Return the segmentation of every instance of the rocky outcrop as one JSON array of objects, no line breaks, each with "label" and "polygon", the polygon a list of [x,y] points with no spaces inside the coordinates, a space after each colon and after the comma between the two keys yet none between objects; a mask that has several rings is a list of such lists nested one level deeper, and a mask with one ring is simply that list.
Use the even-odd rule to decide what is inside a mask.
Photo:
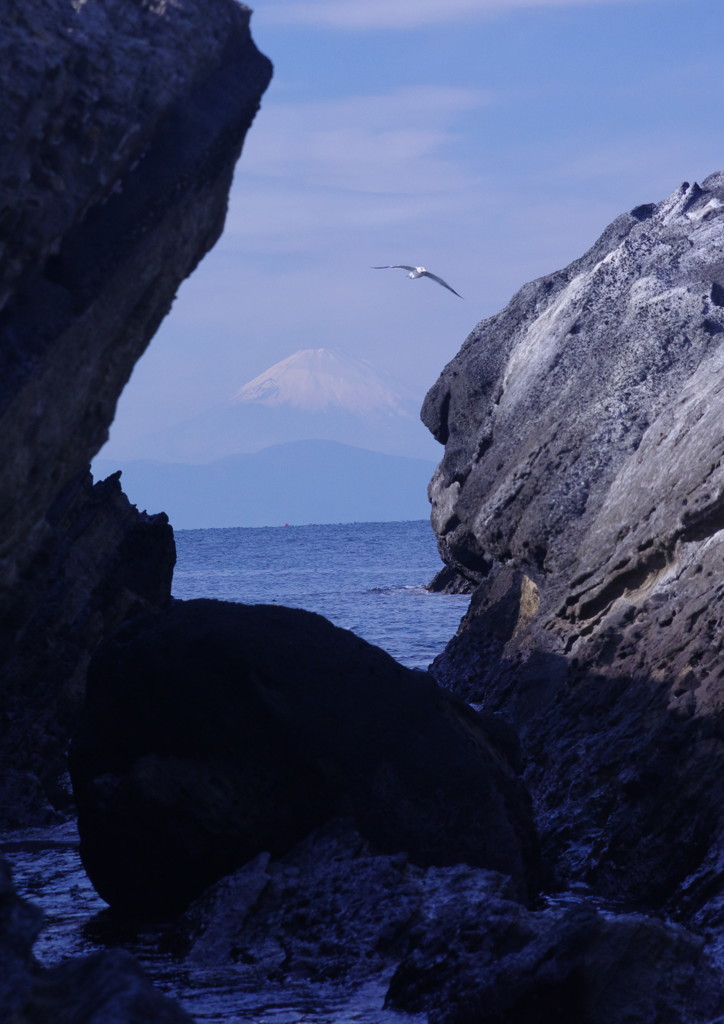
[{"label": "rocky outcrop", "polygon": [[531,912],[514,903],[489,896],[478,904],[466,901],[429,916],[410,938],[411,949],[396,971],[389,987],[388,1004],[412,1012],[427,1012],[430,1024],[549,1024],[560,1021],[582,1024],[622,1024],[657,1021],[661,1024],[711,1024],[724,1010],[721,973],[704,948],[704,940],[679,926],[634,914],[602,912],[589,903]]},{"label": "rocky outcrop", "polygon": [[487,903],[505,899],[521,913],[508,877],[464,864],[448,868],[414,866],[405,854],[385,855],[364,839],[349,821],[337,819],[314,831],[284,856],[273,858],[266,852],[207,890],[176,923],[167,942],[191,969],[235,964],[240,988],[261,987],[294,979],[334,986],[343,991],[377,980],[381,985],[380,1006],[395,967],[413,948],[423,920],[432,919],[456,905],[460,917]]},{"label": "rocky outcrop", "polygon": [[714,174],[701,185],[683,185],[662,203],[638,207],[615,221],[587,254],[568,268],[525,286],[501,313],[479,324],[427,397],[422,416],[446,450],[430,488],[435,529],[447,564],[477,587],[464,627],[434,668],[437,677],[460,694],[506,716],[519,732],[548,863],[554,864],[561,885],[575,879],[634,905],[669,909],[711,930],[722,929],[718,897],[724,883],[721,864],[724,761],[722,629],[724,622],[724,468],[724,174]]},{"label": "rocky outcrop", "polygon": [[535,886],[536,847],[527,797],[491,729],[465,703],[445,693],[424,673],[404,668],[383,651],[312,613],[294,609],[201,600],[175,603],[167,611],[130,622],[100,647],[90,667],[86,705],[70,758],[84,865],[99,894],[115,908],[165,914],[182,908],[206,886],[264,851],[278,854],[290,848],[316,826],[338,815],[351,816],[362,833],[384,851],[406,851],[413,861],[425,864],[469,863],[506,873],[521,899]]},{"label": "rocky outcrop", "polygon": [[69,787],[63,787],[69,731],[73,728],[83,696],[91,645],[103,634],[114,629],[127,615],[163,605],[169,598],[175,551],[172,531],[165,516],[140,514],[123,495],[117,475],[95,485],[86,470],[64,488],[45,516],[52,531],[23,572],[22,583],[13,592],[13,602],[0,628],[6,659],[3,669],[2,705],[4,718],[0,756],[0,821],[13,827],[49,821],[71,801]]},{"label": "rocky outcrop", "polygon": [[425,1014],[432,1024],[549,1024],[553,1021],[580,1024],[623,1024],[658,1021],[662,1024],[707,1024],[724,1011],[722,976],[705,952],[703,940],[678,926],[632,914],[619,914],[570,897],[567,902],[528,909],[515,900],[508,878],[466,865],[444,868],[413,865],[405,856],[380,854],[346,822],[336,821],[317,831],[280,859],[263,854],[207,891],[175,925],[172,946],[189,972],[223,968],[227,982],[233,977],[241,990],[312,986],[329,1001],[363,989],[390,1007]]},{"label": "rocky outcrop", "polygon": [[0,822],[43,820],[59,795],[52,779],[81,695],[88,656],[102,634],[139,608],[159,607],[168,597],[174,543],[165,521],[135,514],[113,482],[92,489],[87,465],[106,438],[117,399],[136,362],[170,306],[179,285],[215,241],[222,229],[233,168],[271,70],[249,37],[249,10],[229,0],[138,0],[31,0],[4,6],[0,16],[0,254],[0,434],[4,455],[0,469],[0,724],[2,731]]}]

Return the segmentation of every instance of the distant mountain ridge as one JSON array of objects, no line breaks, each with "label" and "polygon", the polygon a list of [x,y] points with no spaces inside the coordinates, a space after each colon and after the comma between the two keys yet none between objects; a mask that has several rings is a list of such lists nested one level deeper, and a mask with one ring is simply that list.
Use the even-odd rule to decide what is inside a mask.
[{"label": "distant mountain ridge", "polygon": [[325,440],[306,440],[273,446],[254,453],[245,453],[202,464],[165,463],[151,460],[121,462],[111,459],[96,459],[92,467],[97,479],[121,469],[123,489],[137,508],[151,512],[165,511],[176,529],[327,523],[418,520],[429,518],[427,486],[435,467],[434,461],[389,455]]},{"label": "distant mountain ridge", "polygon": [[117,450],[120,462],[149,457],[164,462],[202,463],[300,440],[326,440],[393,455],[438,460],[440,449],[419,419],[420,401],[364,361],[335,350],[306,348],[272,366],[230,394],[224,402],[179,424],[146,435],[132,444],[119,448],[112,443],[100,454],[104,459]]}]

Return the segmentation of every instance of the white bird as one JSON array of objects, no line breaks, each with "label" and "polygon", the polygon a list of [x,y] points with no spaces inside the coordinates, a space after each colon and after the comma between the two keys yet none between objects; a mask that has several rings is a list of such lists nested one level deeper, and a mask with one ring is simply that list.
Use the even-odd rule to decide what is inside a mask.
[{"label": "white bird", "polygon": [[373,267],[372,269],[403,269],[410,272],[406,276],[411,279],[415,279],[426,276],[435,281],[458,296],[462,298],[453,288],[442,279],[429,271],[424,267],[420,266],[416,267],[403,265],[392,265],[388,266]]}]

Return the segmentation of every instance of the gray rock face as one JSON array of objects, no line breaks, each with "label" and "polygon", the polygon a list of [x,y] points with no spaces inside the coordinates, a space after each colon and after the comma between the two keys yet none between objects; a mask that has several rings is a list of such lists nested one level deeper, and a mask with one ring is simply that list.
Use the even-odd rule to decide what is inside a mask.
[{"label": "gray rock face", "polygon": [[92,457],[105,440],[119,392],[171,303],[177,288],[217,238],[223,225],[231,176],[245,135],[269,78],[269,64],[255,48],[248,33],[248,10],[228,0],[170,2],[153,0],[131,5],[119,0],[85,3],[32,1],[5,8],[0,59],[4,74],[0,127],[10,146],[4,146],[0,171],[0,222],[3,226],[3,277],[0,289],[2,347],[0,407],[1,426],[14,432],[0,481],[3,580],[16,578],[30,544],[27,509],[44,510],[60,488]]},{"label": "gray rock face", "polygon": [[414,861],[425,864],[469,863],[507,873],[518,896],[524,899],[536,885],[537,851],[528,798],[497,739],[479,715],[437,686],[427,674],[402,667],[386,653],[318,615],[296,609],[199,600],[175,603],[163,613],[134,619],[100,647],[90,667],[86,705],[70,756],[84,866],[101,897],[121,910],[164,914],[182,909],[208,885],[264,851],[283,853],[319,824],[341,814],[352,817],[362,833],[384,851],[406,851]]},{"label": "gray rock face", "polygon": [[[0,817],[9,820],[42,816],[49,794],[45,766],[61,752],[80,696],[88,654],[102,634],[138,606],[157,607],[167,598],[174,545],[168,527],[135,514],[119,496],[90,489],[87,465],[106,438],[117,399],[134,365],[169,308],[179,285],[216,240],[222,228],[233,169],[271,70],[250,39],[248,9],[228,0],[138,0],[30,0],[2,5],[0,20],[0,430],[4,455],[0,470],[0,704],[4,750],[12,752],[13,777],[0,795]],[[28,703],[46,709],[31,735],[21,727],[23,693]],[[152,584],[147,558],[162,569]]]},{"label": "gray rock face", "polygon": [[502,312],[477,326],[427,397],[422,416],[446,449],[430,488],[433,521],[445,559],[455,571],[478,585],[464,628],[435,666],[436,675],[457,692],[507,716],[519,731],[546,851],[561,880],[583,879],[607,894],[690,915],[705,905],[724,880],[719,870],[724,767],[722,636],[724,529],[724,174],[714,174],[701,185],[683,185],[661,204],[639,207],[616,220],[588,253],[565,270],[525,286]]}]

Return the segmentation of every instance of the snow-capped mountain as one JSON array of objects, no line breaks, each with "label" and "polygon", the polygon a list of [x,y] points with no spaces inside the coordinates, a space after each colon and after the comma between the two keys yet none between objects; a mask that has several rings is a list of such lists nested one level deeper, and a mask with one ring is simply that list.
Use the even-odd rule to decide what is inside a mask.
[{"label": "snow-capped mountain", "polygon": [[418,418],[422,395],[415,398],[363,360],[329,349],[308,349],[299,351],[272,366],[231,393],[223,403],[195,417],[142,438],[133,445],[115,446],[113,440],[101,454],[102,459],[152,459],[160,461],[204,463],[236,454],[257,452],[269,446],[304,440],[334,441],[387,454],[438,460],[441,450]]},{"label": "snow-capped mountain", "polygon": [[241,387],[229,398],[232,404],[256,402],[269,406],[285,405],[311,412],[333,409],[342,409],[357,415],[365,416],[378,411],[390,411],[406,415],[403,398],[395,391],[392,382],[386,380],[367,362],[333,350],[320,348],[301,350],[274,365]]}]

